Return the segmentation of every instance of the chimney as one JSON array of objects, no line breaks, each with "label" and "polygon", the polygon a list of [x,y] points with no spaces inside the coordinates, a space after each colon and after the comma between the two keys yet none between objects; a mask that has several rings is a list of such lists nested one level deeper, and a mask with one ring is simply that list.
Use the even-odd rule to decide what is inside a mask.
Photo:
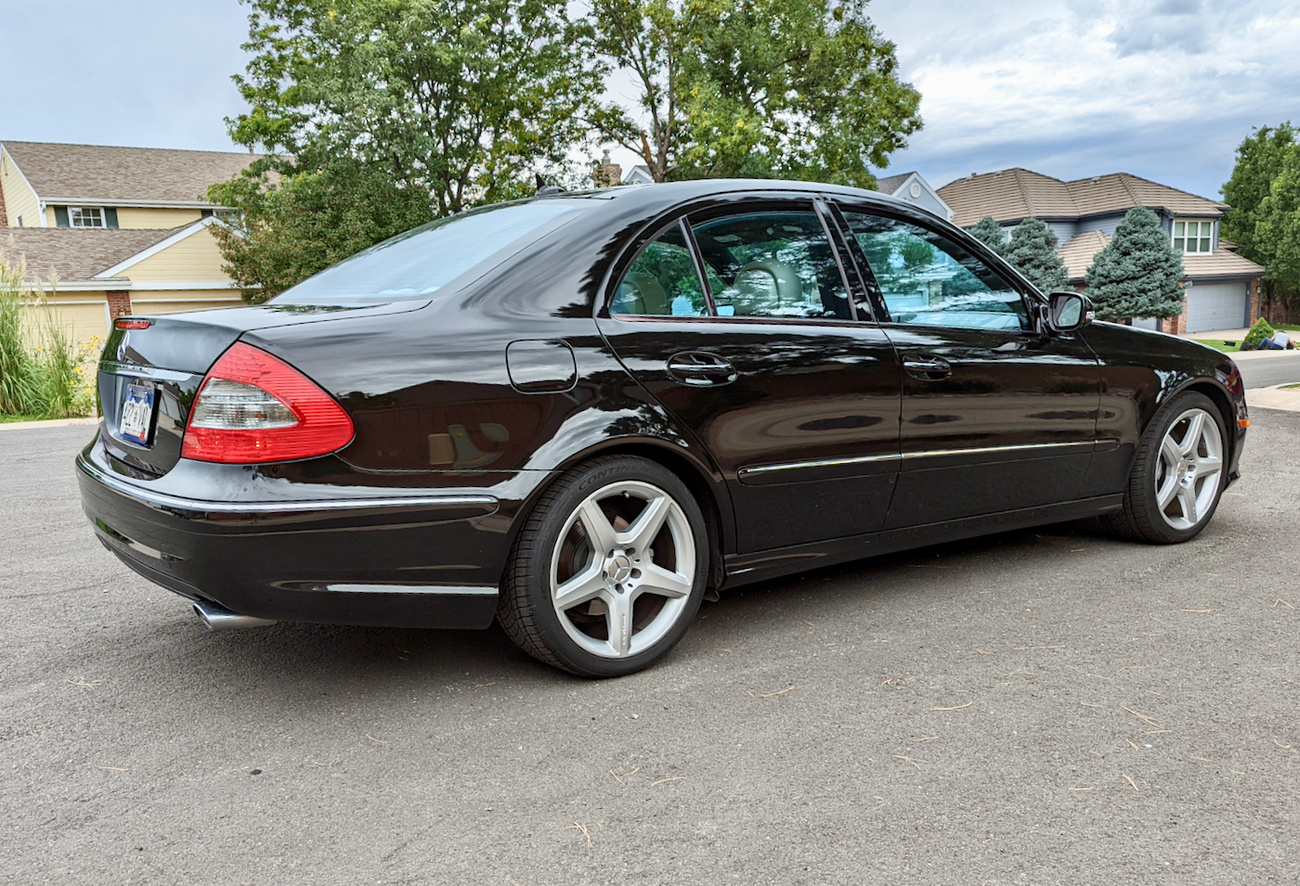
[{"label": "chimney", "polygon": [[603,151],[603,156],[593,173],[593,183],[596,188],[609,188],[621,184],[622,172],[621,165],[611,161],[609,150]]}]

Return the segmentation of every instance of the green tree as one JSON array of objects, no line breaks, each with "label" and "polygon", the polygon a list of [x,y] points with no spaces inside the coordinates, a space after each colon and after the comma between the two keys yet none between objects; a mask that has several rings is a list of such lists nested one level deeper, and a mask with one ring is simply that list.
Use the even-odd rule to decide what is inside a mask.
[{"label": "green tree", "polygon": [[968,231],[973,237],[986,245],[997,254],[1002,255],[1007,245],[1004,229],[990,216],[985,216]]},{"label": "green tree", "polygon": [[671,0],[595,0],[593,9],[598,45],[615,66],[631,72],[637,84],[638,119],[607,103],[594,117],[603,134],[642,155],[655,179],[710,177],[781,177],[868,186],[875,184],[870,166],[884,167],[890,154],[905,145],[905,137],[920,128],[919,92],[899,78],[894,45],[882,38],[866,14],[867,0]]},{"label": "green tree", "polygon": [[1136,317],[1170,318],[1181,314],[1185,296],[1181,281],[1184,271],[1181,256],[1173,250],[1170,239],[1152,210],[1140,206],[1128,211],[1110,242],[1096,255],[1085,276],[1087,292],[1092,300],[1099,319],[1125,323]]},{"label": "green tree", "polygon": [[[240,232],[255,241],[273,238],[279,242],[243,248],[226,236],[226,258],[237,281],[261,284],[269,295],[314,270],[390,234],[395,224],[453,213],[472,205],[530,194],[534,172],[564,172],[569,148],[587,135],[579,114],[600,88],[602,68],[594,62],[589,22],[569,22],[563,0],[282,0],[242,0],[250,5],[248,50],[253,56],[244,73],[233,77],[250,110],[227,122],[234,141],[278,158],[216,192],[222,203],[250,217]],[[392,210],[368,205],[377,200],[396,200]]]},{"label": "green tree", "polygon": [[259,303],[336,262],[379,241],[433,219],[433,205],[425,192],[396,186],[384,172],[348,157],[301,162],[264,159],[255,162],[246,174],[208,188],[211,202],[239,209],[223,217],[226,224],[211,227],[226,261],[225,270],[241,288],[245,301]]},{"label": "green tree", "polygon": [[1300,292],[1300,145],[1292,145],[1286,153],[1281,169],[1271,183],[1268,195],[1260,202],[1255,228],[1255,249],[1266,269],[1265,280],[1274,284],[1290,305],[1300,300],[1295,295]]},{"label": "green tree", "polygon": [[1022,220],[1012,231],[1010,237],[1001,254],[1011,264],[1019,270],[1041,291],[1045,293],[1066,289],[1069,283],[1069,277],[1064,262],[1055,250],[1059,240],[1049,226],[1041,220],[1033,217]]},{"label": "green tree", "polygon": [[1296,143],[1296,132],[1288,121],[1276,127],[1262,127],[1254,130],[1237,148],[1235,164],[1230,179],[1222,188],[1224,200],[1230,207],[1221,221],[1221,234],[1237,245],[1242,256],[1262,264],[1264,257],[1259,251],[1256,238],[1256,225],[1260,217],[1260,206],[1269,195],[1273,182],[1282,171],[1288,154],[1292,152]]}]

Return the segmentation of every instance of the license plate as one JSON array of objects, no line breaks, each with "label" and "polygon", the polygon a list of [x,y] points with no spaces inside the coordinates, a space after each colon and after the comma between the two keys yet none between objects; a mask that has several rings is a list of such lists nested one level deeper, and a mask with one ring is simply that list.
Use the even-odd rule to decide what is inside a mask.
[{"label": "license plate", "polygon": [[155,392],[153,388],[139,385],[129,385],[122,406],[120,426],[120,433],[123,438],[146,445],[149,434],[153,410]]}]

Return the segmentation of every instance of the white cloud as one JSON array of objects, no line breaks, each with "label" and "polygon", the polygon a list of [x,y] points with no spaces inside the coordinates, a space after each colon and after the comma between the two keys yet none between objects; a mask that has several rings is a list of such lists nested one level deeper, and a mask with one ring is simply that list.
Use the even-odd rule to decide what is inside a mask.
[{"label": "white cloud", "polygon": [[1300,118],[1300,52],[1300,9],[1285,0],[1255,0],[1227,5],[1194,0],[1009,0],[995,6],[939,0],[875,0],[869,11],[883,35],[897,43],[903,75],[921,90],[925,129],[911,138],[911,148],[894,156],[890,171],[918,168],[936,186],[968,173],[1018,166],[1065,178],[1125,170],[1212,197],[1230,174],[1235,148],[1253,127]]}]

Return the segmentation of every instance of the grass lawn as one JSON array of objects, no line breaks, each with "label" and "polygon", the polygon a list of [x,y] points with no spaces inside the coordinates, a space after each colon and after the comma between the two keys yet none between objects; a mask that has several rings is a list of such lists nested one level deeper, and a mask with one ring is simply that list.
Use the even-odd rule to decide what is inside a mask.
[{"label": "grass lawn", "polygon": [[17,414],[0,413],[0,423],[5,423],[22,422],[40,420],[40,416]]},{"label": "grass lawn", "polygon": [[1194,339],[1199,343],[1203,344],[1225,353],[1238,353],[1240,350],[1240,341],[1236,342],[1230,345],[1226,344],[1223,339]]}]

